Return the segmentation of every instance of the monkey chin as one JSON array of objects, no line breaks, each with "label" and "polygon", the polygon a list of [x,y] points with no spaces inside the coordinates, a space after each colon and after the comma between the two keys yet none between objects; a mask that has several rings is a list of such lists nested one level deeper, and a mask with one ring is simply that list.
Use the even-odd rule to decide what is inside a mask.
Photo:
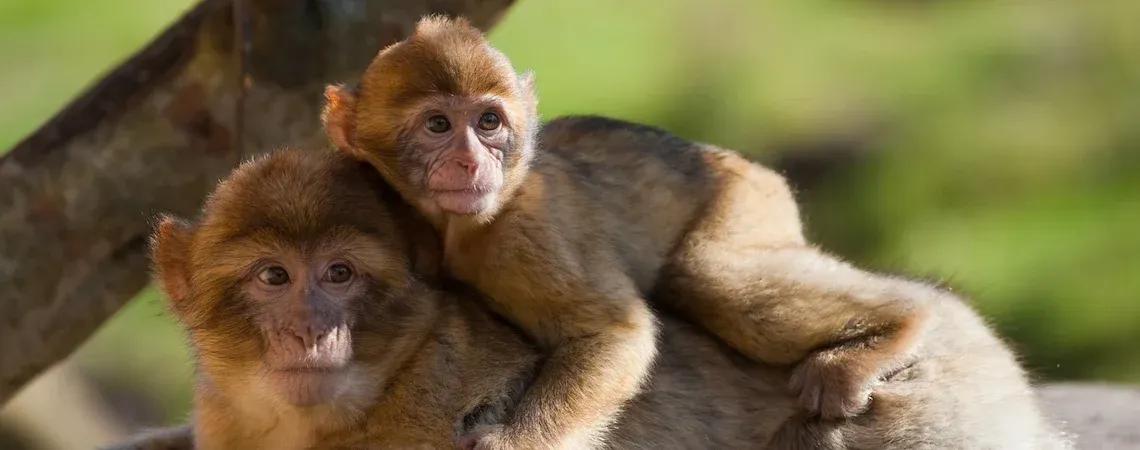
[{"label": "monkey chin", "polygon": [[270,370],[266,375],[271,388],[286,402],[296,407],[308,407],[331,403],[349,386],[349,371],[345,368],[297,368],[295,369],[286,369]]},{"label": "monkey chin", "polygon": [[481,215],[494,207],[497,197],[497,190],[471,189],[464,189],[460,190],[433,190],[431,196],[434,202],[443,212],[454,215],[467,216]]}]

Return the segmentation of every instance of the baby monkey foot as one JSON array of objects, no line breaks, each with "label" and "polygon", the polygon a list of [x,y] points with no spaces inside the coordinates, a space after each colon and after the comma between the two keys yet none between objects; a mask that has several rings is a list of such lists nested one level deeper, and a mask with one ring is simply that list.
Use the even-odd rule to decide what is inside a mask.
[{"label": "baby monkey foot", "polygon": [[789,388],[793,394],[798,394],[798,402],[810,415],[817,415],[824,419],[840,419],[854,416],[866,410],[871,400],[871,390],[878,381],[878,371],[848,357],[845,351],[836,349],[813,352],[794,369],[789,382]]}]

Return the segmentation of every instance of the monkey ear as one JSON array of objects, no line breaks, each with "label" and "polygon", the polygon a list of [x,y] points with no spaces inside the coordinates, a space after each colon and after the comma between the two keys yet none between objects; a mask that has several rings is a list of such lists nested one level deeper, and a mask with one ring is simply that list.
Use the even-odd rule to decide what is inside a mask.
[{"label": "monkey ear", "polygon": [[189,268],[189,253],[192,234],[192,227],[180,219],[164,215],[160,219],[158,224],[151,238],[151,256],[155,273],[162,288],[176,307],[188,297],[190,289]]},{"label": "monkey ear", "polygon": [[519,82],[520,88],[524,95],[528,97],[533,101],[536,101],[537,97],[536,90],[535,75],[532,70],[528,70],[519,75]]},{"label": "monkey ear", "polygon": [[355,151],[351,144],[354,131],[355,97],[351,90],[340,84],[327,86],[324,93],[325,103],[322,113],[321,118],[326,134],[332,144],[339,150],[351,154]]},{"label": "monkey ear", "polygon": [[528,70],[519,75],[519,83],[525,104],[531,117],[537,117],[537,94],[535,80],[535,75],[533,71]]}]

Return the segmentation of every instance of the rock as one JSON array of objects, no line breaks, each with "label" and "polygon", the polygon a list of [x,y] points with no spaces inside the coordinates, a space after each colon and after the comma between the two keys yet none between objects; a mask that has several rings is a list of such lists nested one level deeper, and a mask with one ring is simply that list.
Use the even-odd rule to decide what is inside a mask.
[{"label": "rock", "polygon": [[1045,413],[1066,433],[1075,436],[1076,448],[1084,450],[1117,450],[1140,449],[1140,387],[1091,383],[1056,383],[1040,386],[1039,393]]}]

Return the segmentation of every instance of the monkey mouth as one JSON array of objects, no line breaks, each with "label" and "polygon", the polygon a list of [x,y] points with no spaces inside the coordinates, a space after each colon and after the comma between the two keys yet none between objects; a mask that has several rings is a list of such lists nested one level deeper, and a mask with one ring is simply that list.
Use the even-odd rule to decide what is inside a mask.
[{"label": "monkey mouth", "polygon": [[431,195],[436,204],[444,211],[449,213],[461,215],[470,215],[477,214],[489,208],[494,198],[494,190],[475,188],[460,189],[432,190]]},{"label": "monkey mouth", "polygon": [[287,402],[296,406],[313,406],[330,402],[336,398],[344,388],[347,383],[347,367],[319,366],[321,367],[288,367],[267,370],[266,378],[275,391]]}]

